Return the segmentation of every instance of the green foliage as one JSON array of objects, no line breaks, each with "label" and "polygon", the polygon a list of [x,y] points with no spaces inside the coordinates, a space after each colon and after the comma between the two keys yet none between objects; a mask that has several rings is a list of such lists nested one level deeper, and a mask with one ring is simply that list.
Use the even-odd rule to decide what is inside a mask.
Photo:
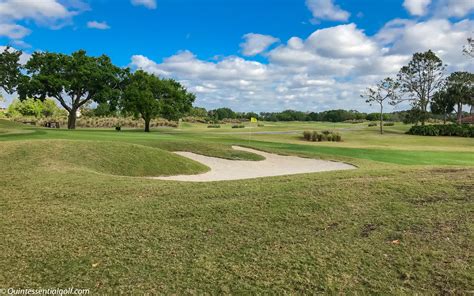
[{"label": "green foliage", "polygon": [[368,125],[368,127],[374,127],[378,125],[376,122],[370,122]]},{"label": "green foliage", "polygon": [[438,91],[433,97],[433,100],[430,107],[433,114],[443,115],[444,120],[446,121],[447,116],[453,112],[454,111],[454,107],[456,103],[455,99],[451,96],[447,90],[440,90],[442,91]]},{"label": "green foliage", "polygon": [[113,65],[109,57],[103,55],[99,57],[94,57],[88,56],[84,50],[80,50],[69,55],[56,53],[42,52],[35,52],[24,67],[27,74],[21,78],[18,90],[21,100],[31,97],[42,100],[48,97],[56,99],[69,114],[68,129],[74,129],[76,121],[76,112],[84,105],[92,101],[99,102],[107,102],[116,101],[119,96],[122,77],[128,70],[123,70]]},{"label": "green foliage", "polygon": [[470,125],[447,124],[449,125],[435,125],[415,126],[411,127],[407,134],[415,135],[430,136],[447,136],[470,137],[474,137],[474,126]]},{"label": "green foliage", "polygon": [[393,126],[396,124],[393,122],[387,122],[382,125],[384,126]]},{"label": "green foliage", "polygon": [[229,108],[217,108],[219,109],[212,110],[208,112],[209,117],[214,119],[216,120],[233,119],[237,118],[237,114],[232,110]]},{"label": "green foliage", "polygon": [[319,133],[316,131],[304,131],[303,133],[303,137],[306,141],[321,142],[326,141],[341,142],[342,138],[340,134],[329,131],[321,131],[323,132]]},{"label": "green foliage", "polygon": [[47,99],[43,101],[38,100],[30,98],[25,100],[21,101],[17,99],[13,100],[7,109],[7,116],[12,117],[22,116],[39,118],[44,117],[51,117],[61,115],[61,109],[56,105],[55,101],[51,99]]},{"label": "green foliage", "polygon": [[217,124],[210,124],[212,125],[208,125],[207,128],[221,128],[221,125]]},{"label": "green foliage", "polygon": [[19,81],[20,77],[20,57],[23,52],[14,50],[8,47],[0,53],[0,90],[4,90],[6,92],[11,94],[15,91]]},{"label": "green foliage", "polygon": [[208,113],[206,109],[205,108],[197,107],[192,107],[190,110],[188,115],[192,117],[205,118],[209,117],[208,116]]},{"label": "green foliage", "polygon": [[149,124],[152,119],[159,116],[166,119],[177,119],[182,115],[190,110],[195,99],[194,94],[188,93],[184,87],[179,83],[170,79],[161,79],[153,74],[149,74],[141,70],[139,70],[130,75],[128,80],[127,80],[121,103],[124,111],[134,114],[137,117],[141,117],[145,122],[145,132],[149,132],[150,128]]},{"label": "green foliage", "polygon": [[232,125],[232,127],[233,129],[238,128],[245,128],[245,125],[239,124],[241,125]]},{"label": "green foliage", "polygon": [[[409,96],[413,109],[417,109],[421,112],[418,114],[425,114],[434,94],[441,89],[444,83],[444,75],[445,67],[441,59],[433,52],[430,50],[423,53],[415,53],[408,65],[401,68],[398,75],[398,80],[399,80],[402,92]],[[416,118],[424,124],[427,118],[423,116]]]}]

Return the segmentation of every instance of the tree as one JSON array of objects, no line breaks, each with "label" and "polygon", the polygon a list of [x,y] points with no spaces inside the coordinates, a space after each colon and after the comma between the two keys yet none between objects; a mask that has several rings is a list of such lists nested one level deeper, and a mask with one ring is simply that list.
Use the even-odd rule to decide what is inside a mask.
[{"label": "tree", "polygon": [[68,129],[75,129],[77,114],[81,107],[87,103],[93,101],[100,103],[106,101],[109,97],[119,96],[121,77],[124,70],[113,65],[109,57],[103,55],[99,57],[89,57],[83,49],[70,55],[56,53],[40,52],[35,52],[25,66],[27,74],[22,77],[18,87],[18,91],[22,100],[28,97],[32,97],[36,99],[43,100],[47,97],[55,98],[68,113]]},{"label": "tree", "polygon": [[472,104],[474,93],[474,74],[467,72],[454,72],[448,77],[447,82],[446,90],[447,94],[455,103],[457,107],[457,120],[460,125],[462,123],[462,119],[463,111],[462,109],[464,104]]},{"label": "tree", "polygon": [[[412,59],[407,66],[402,67],[398,75],[398,78],[402,92],[408,96],[408,100],[412,102],[413,108],[420,110],[419,114],[421,115],[420,120],[423,126],[425,124],[427,108],[430,103],[435,92],[442,88],[444,80],[444,75],[445,67],[438,56],[430,50],[423,53],[415,53]],[[404,99],[399,99],[398,102],[402,101]]]},{"label": "tree", "polygon": [[463,53],[464,51],[464,54],[473,58],[474,58],[474,38],[468,38],[467,40],[468,44],[464,46]]},{"label": "tree", "polygon": [[397,101],[398,97],[397,91],[400,85],[397,81],[395,81],[391,78],[388,77],[383,80],[379,82],[375,88],[367,88],[364,94],[361,95],[361,97],[366,98],[366,103],[369,103],[371,106],[374,102],[380,106],[379,120],[380,124],[380,134],[383,134],[383,127],[384,115],[383,111],[384,107],[384,104],[388,102],[392,104]]},{"label": "tree", "polygon": [[235,119],[237,116],[235,112],[232,109],[228,108],[220,108],[213,110],[209,111],[209,117],[214,118],[218,119],[216,120],[231,119]]},{"label": "tree", "polygon": [[194,94],[190,93],[179,83],[170,79],[161,79],[153,74],[149,74],[141,70],[139,70],[134,73],[129,75],[122,97],[121,103],[124,111],[132,113],[137,117],[141,117],[145,122],[145,132],[150,132],[150,121],[158,116],[172,120],[177,119],[186,112],[190,110],[195,99]]},{"label": "tree", "polygon": [[443,123],[446,124],[447,116],[453,112],[454,110],[455,102],[453,99],[446,90],[440,90],[433,96],[433,100],[431,104],[431,110],[433,114],[436,114],[443,115]]},{"label": "tree", "polygon": [[4,90],[6,92],[11,94],[15,91],[20,75],[20,57],[23,52],[14,50],[9,47],[5,48],[0,54],[0,90]]}]

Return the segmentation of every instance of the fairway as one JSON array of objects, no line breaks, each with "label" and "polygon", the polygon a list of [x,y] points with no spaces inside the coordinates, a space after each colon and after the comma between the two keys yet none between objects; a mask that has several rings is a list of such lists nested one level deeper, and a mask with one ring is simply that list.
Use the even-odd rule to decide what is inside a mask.
[{"label": "fairway", "polygon": [[[219,130],[208,129],[204,124],[183,123],[177,129],[163,128],[144,133],[138,130],[80,129],[74,131],[29,127],[0,119],[0,235],[0,287],[67,287],[88,288],[95,294],[141,293],[186,294],[256,294],[261,293],[294,294],[334,293],[413,294],[470,293],[473,281],[473,242],[474,140],[466,138],[422,137],[403,134],[409,127],[399,123],[382,136],[366,125],[318,123],[314,122],[266,123],[264,127],[247,128],[236,131],[224,124]],[[208,166],[171,152],[183,151],[211,157],[257,163],[265,158],[261,155],[247,151],[232,149],[233,144],[271,153],[352,164],[358,169],[228,181],[197,183],[156,180],[147,177],[202,174],[210,171]],[[344,142],[304,142],[301,130],[335,130],[342,135]]]}]

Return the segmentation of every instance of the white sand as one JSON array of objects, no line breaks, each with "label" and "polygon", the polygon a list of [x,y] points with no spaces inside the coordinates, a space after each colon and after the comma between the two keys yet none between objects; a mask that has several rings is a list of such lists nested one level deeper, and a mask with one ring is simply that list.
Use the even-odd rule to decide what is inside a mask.
[{"label": "white sand", "polygon": [[210,168],[210,171],[202,174],[194,175],[183,175],[163,177],[155,177],[152,179],[181,181],[196,182],[203,182],[231,180],[249,179],[263,177],[289,175],[318,172],[355,169],[356,167],[348,164],[337,162],[303,158],[292,156],[283,156],[264,152],[252,149],[234,146],[233,149],[255,153],[263,156],[266,160],[258,161],[244,161],[230,160],[200,155],[188,152],[177,152],[175,153],[202,163]]}]

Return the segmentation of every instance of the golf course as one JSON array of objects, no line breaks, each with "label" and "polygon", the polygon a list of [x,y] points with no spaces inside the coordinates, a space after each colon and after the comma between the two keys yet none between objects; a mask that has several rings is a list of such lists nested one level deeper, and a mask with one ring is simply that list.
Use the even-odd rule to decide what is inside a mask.
[{"label": "golf course", "polygon": [[[187,294],[468,294],[473,292],[474,186],[474,139],[458,137],[425,137],[404,134],[411,126],[397,122],[380,135],[377,128],[362,124],[311,122],[265,122],[259,127],[247,123],[245,128],[233,129],[228,123],[217,129],[210,129],[204,124],[182,122],[177,128],[155,128],[149,134],[137,129],[123,129],[119,132],[112,129],[82,128],[71,130],[35,127],[0,119],[0,235],[0,287],[67,287],[86,288],[95,294],[148,293]],[[245,147],[274,156],[290,156],[310,162],[315,160],[350,165],[353,169],[223,181],[191,182],[160,180],[154,177],[206,174],[211,169],[203,163],[175,153],[182,152],[231,161],[255,163],[265,161],[262,155],[231,146]],[[303,130],[331,130],[342,135],[342,142],[308,142],[303,139]]]}]

